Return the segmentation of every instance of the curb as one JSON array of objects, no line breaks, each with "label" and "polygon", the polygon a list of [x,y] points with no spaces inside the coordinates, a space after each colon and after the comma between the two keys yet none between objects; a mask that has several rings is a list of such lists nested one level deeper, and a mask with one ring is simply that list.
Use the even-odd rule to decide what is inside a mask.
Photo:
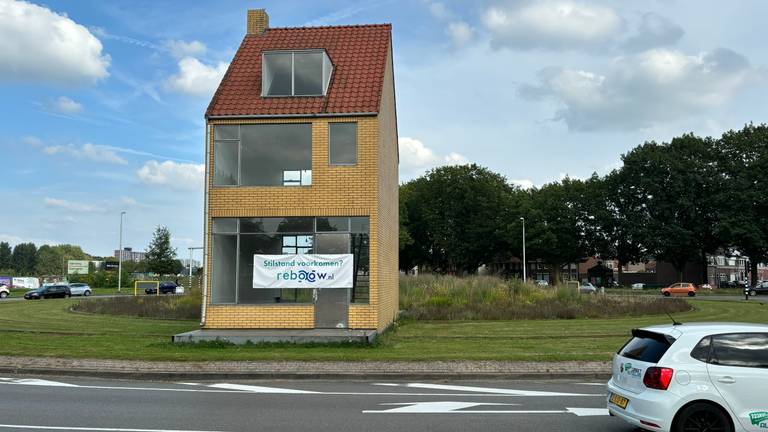
[{"label": "curb", "polygon": [[434,362],[235,362],[186,363],[182,362],[156,362],[35,358],[0,357],[0,373],[18,375],[62,376],[155,381],[192,380],[200,381],[213,380],[353,380],[357,381],[402,379],[417,380],[476,380],[499,379],[525,380],[560,379],[609,379],[611,367],[609,362],[528,362],[456,361]]}]

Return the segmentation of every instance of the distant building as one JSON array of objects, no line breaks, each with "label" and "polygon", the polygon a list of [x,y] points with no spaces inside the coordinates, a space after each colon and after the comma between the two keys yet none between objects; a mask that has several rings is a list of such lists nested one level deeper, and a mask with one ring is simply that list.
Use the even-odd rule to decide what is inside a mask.
[{"label": "distant building", "polygon": [[122,261],[127,261],[140,262],[145,260],[146,256],[146,252],[133,251],[131,247],[127,247],[122,250],[124,251],[116,250],[114,252],[114,257],[119,260],[122,252]]}]

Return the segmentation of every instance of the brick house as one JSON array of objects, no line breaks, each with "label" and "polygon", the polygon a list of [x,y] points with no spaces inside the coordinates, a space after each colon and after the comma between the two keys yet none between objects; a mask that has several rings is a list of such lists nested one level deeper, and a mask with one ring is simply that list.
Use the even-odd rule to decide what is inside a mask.
[{"label": "brick house", "polygon": [[[291,28],[271,28],[265,10],[248,10],[247,32],[206,112],[205,282],[203,292],[202,329],[292,329],[337,328],[383,330],[393,321],[398,309],[398,150],[391,35],[390,24]],[[300,287],[262,289],[253,285],[254,255],[353,254],[354,258],[354,282],[352,288],[317,289]]]}]

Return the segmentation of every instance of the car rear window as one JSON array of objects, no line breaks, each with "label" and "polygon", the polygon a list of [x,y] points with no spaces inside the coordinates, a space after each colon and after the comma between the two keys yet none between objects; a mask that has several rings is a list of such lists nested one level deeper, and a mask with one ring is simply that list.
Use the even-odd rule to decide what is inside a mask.
[{"label": "car rear window", "polygon": [[723,366],[749,367],[756,368],[768,368],[768,334],[758,333],[742,333],[738,334],[729,334],[713,336],[712,350],[711,352],[710,363]]},{"label": "car rear window", "polygon": [[618,351],[618,355],[628,358],[649,363],[657,363],[666,352],[674,341],[674,338],[657,333],[641,330],[633,330],[633,337]]}]

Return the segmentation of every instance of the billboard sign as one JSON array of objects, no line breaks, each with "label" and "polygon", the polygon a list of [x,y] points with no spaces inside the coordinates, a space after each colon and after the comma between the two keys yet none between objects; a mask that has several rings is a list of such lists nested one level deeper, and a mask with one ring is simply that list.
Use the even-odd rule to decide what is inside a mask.
[{"label": "billboard sign", "polygon": [[293,288],[352,288],[354,264],[352,254],[303,254],[299,255],[254,255],[253,288],[258,289]]},{"label": "billboard sign", "polygon": [[89,261],[85,260],[67,260],[67,275],[80,274],[89,274]]}]

